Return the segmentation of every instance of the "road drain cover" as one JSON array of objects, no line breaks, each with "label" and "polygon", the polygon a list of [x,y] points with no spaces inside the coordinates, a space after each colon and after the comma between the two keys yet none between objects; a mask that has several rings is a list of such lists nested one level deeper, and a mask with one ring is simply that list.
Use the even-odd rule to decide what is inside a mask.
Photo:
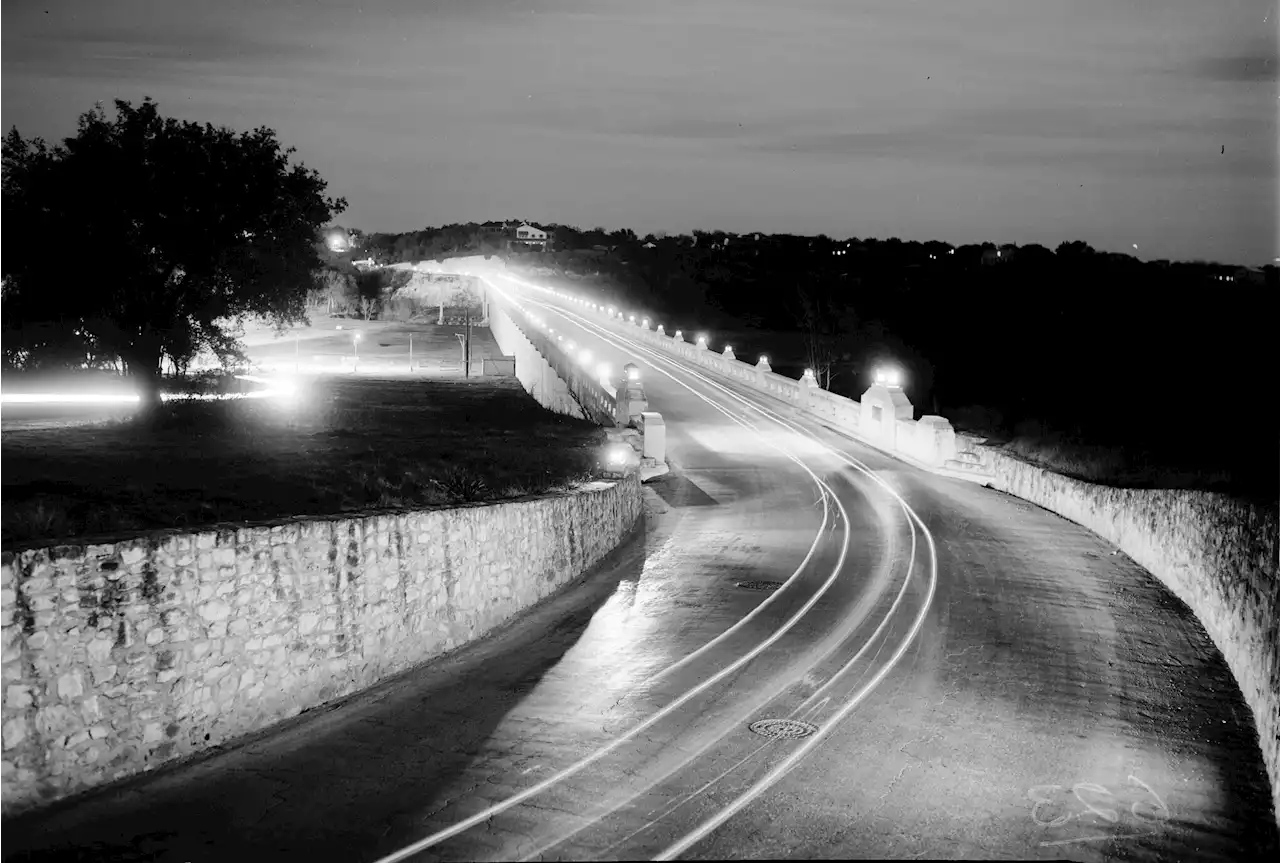
[{"label": "road drain cover", "polygon": [[754,722],[748,728],[752,732],[765,737],[775,739],[792,739],[810,736],[818,730],[817,726],[807,722],[785,719],[767,719]]},{"label": "road drain cover", "polygon": [[735,585],[740,588],[761,591],[766,591],[777,590],[782,586],[782,582],[763,580],[757,580],[755,581],[749,581],[739,582]]}]

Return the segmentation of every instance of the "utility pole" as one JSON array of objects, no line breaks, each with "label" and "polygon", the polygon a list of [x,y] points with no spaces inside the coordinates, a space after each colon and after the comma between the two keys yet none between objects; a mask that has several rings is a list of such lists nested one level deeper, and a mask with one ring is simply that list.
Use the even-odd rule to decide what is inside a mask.
[{"label": "utility pole", "polygon": [[409,335],[409,371],[412,372],[413,370],[413,335],[412,331]]},{"label": "utility pole", "polygon": [[469,379],[470,373],[471,345],[472,324],[471,321],[471,308],[469,303],[466,308],[466,338],[464,352],[464,376]]}]

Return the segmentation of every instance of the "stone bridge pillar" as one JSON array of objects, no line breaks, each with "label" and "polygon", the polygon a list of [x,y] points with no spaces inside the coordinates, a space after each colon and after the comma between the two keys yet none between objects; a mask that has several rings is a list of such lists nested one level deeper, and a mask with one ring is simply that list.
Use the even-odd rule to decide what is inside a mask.
[{"label": "stone bridge pillar", "polygon": [[863,395],[860,401],[862,411],[858,428],[867,437],[888,448],[896,449],[897,419],[913,420],[913,407],[900,387],[874,383]]}]

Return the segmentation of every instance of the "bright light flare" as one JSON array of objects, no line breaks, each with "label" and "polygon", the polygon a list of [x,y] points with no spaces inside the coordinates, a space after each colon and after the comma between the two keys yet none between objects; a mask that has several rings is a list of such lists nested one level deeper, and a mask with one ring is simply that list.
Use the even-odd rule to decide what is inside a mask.
[{"label": "bright light flare", "polygon": [[115,404],[140,402],[139,394],[79,393],[75,394],[63,393],[10,393],[0,395],[0,403],[9,404]]},{"label": "bright light flare", "polygon": [[589,350],[583,349],[579,355],[579,361],[584,365],[589,365],[592,359],[592,355]]},{"label": "bright light flare", "polygon": [[[163,402],[178,401],[225,401],[245,399],[275,399],[288,402],[297,398],[300,393],[296,382],[288,378],[270,379],[249,375],[235,375],[239,379],[264,385],[264,389],[245,393],[179,393],[161,392],[160,397]],[[140,404],[140,393],[0,393],[0,403],[9,404],[80,405],[93,404]]]},{"label": "bright light flare", "polygon": [[616,444],[610,446],[606,452],[606,462],[609,466],[617,468],[625,465],[628,459],[630,447],[624,444]]},{"label": "bright light flare", "polygon": [[627,379],[633,381],[638,381],[640,378],[640,372],[639,368],[632,366],[627,369]]}]

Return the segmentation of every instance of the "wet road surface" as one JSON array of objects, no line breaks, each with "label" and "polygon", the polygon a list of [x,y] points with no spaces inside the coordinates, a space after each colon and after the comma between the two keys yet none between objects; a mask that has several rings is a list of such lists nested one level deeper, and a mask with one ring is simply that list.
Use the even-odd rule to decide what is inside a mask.
[{"label": "wet road surface", "polygon": [[[584,319],[540,309],[551,325],[607,363],[640,363],[651,406],[666,419],[671,475],[646,487],[646,519],[640,534],[584,580],[481,643],[208,757],[120,784],[4,825],[4,859],[246,859],[421,860],[942,857],[1098,860],[1243,860],[1277,852],[1277,830],[1252,721],[1224,662],[1190,612],[1141,568],[1087,531],[1029,503],[962,481],[929,475],[796,417],[784,405],[674,363]],[[766,738],[748,727],[769,718],[803,737]]]}]

